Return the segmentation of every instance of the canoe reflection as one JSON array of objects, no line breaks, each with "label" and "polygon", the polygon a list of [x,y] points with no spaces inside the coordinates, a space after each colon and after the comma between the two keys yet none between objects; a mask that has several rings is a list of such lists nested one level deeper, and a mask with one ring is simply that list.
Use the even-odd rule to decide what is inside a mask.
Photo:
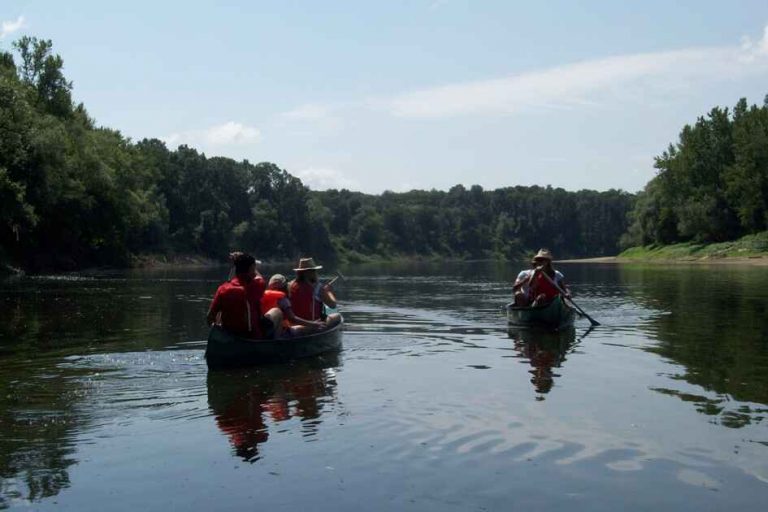
[{"label": "canoe reflection", "polygon": [[539,396],[535,399],[544,400],[544,394],[549,392],[553,386],[555,377],[561,376],[554,372],[553,368],[559,368],[566,359],[566,356],[575,343],[575,329],[571,328],[564,331],[555,332],[531,329],[521,329],[509,328],[508,335],[514,342],[514,346],[522,358],[527,359],[532,368],[529,372],[532,376],[530,380]]},{"label": "canoe reflection", "polygon": [[329,354],[281,365],[272,365],[245,369],[209,372],[207,382],[209,406],[220,430],[228,437],[236,456],[252,463],[260,458],[259,445],[266,442],[269,438],[268,423],[276,424],[296,417],[302,420],[301,430],[304,437],[314,436],[317,432],[324,407],[336,401],[336,382],[334,369],[340,366],[340,354]]}]

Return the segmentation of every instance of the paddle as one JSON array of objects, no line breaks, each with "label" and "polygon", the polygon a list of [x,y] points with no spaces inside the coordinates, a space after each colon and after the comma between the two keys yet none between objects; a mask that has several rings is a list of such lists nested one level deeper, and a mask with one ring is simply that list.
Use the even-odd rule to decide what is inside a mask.
[{"label": "paddle", "polygon": [[339,271],[336,272],[337,275],[332,279],[325,284],[329,286],[334,284],[337,280],[341,279],[342,281],[346,279],[344,275]]},{"label": "paddle", "polygon": [[[581,315],[587,318],[590,322],[592,326],[597,326],[601,324],[595,320],[585,312],[569,297],[568,300]],[[566,292],[545,272],[539,266],[539,269],[549,282],[566,298]]]},{"label": "paddle", "polygon": [[[321,289],[327,286],[332,286],[338,279],[345,280],[346,278],[340,271],[336,271],[336,276],[324,284],[318,282],[315,286],[313,296],[314,294],[314,299],[322,303],[321,294]],[[326,307],[325,305],[322,306]]]}]

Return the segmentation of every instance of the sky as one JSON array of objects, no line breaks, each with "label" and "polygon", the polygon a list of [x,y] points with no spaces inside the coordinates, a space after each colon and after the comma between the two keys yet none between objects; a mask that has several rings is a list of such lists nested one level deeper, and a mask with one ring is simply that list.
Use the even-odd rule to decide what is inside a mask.
[{"label": "sky", "polygon": [[742,97],[761,106],[768,91],[768,4],[765,0],[701,1],[482,1],[478,0],[298,1],[131,1],[127,2],[0,0],[0,49],[9,50],[13,41],[24,34],[52,40],[74,85],[74,100],[82,102],[99,125],[116,129],[132,139],[161,138],[171,149],[185,143],[210,155],[276,163],[315,189],[344,188],[373,193],[479,184],[487,189],[518,185],[550,185],[571,190],[586,189],[639,191],[654,175],[653,161],[677,138],[681,128],[716,106],[732,106]]}]

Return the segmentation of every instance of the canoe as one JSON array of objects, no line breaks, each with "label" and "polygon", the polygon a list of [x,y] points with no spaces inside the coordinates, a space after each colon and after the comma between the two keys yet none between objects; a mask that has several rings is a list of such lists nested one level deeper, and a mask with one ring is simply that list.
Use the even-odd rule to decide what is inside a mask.
[{"label": "canoe", "polygon": [[508,324],[515,326],[540,327],[549,329],[562,330],[573,326],[575,315],[575,310],[564,302],[560,296],[558,296],[548,304],[532,307],[519,307],[512,304],[507,305],[507,310]]},{"label": "canoe", "polygon": [[293,338],[255,340],[238,337],[226,331],[219,326],[213,326],[210,331],[205,355],[208,366],[212,368],[231,367],[253,365],[262,363],[279,362],[315,356],[327,352],[339,350],[341,346],[342,321],[331,329]]}]

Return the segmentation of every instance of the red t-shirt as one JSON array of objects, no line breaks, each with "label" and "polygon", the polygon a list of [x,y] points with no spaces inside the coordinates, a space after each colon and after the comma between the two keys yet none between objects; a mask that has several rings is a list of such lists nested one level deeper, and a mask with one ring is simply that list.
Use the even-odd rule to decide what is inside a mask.
[{"label": "red t-shirt", "polygon": [[261,336],[260,320],[261,316],[260,301],[265,289],[265,283],[263,277],[257,276],[253,280],[245,282],[236,277],[230,281],[224,283],[217,289],[210,309],[215,313],[221,313],[221,319],[222,327],[228,331],[246,337],[256,338]]}]

